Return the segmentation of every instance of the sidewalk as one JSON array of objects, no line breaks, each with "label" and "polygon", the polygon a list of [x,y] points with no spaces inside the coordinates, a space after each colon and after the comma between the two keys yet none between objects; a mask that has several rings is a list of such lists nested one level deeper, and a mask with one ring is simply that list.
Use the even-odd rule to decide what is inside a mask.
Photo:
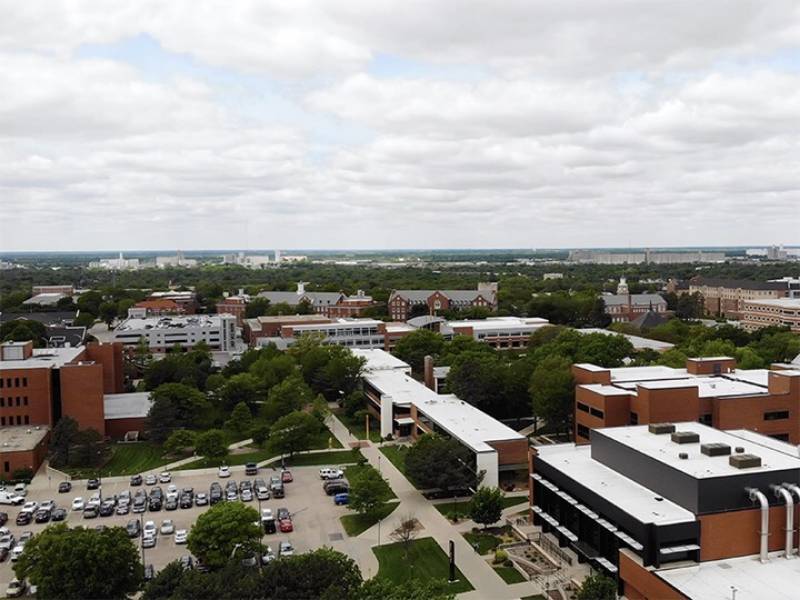
[{"label": "sidewalk", "polygon": [[[420,522],[423,528],[418,537],[433,537],[445,553],[449,553],[449,540],[455,543],[456,564],[476,590],[458,596],[466,600],[511,600],[541,592],[540,587],[532,582],[527,582],[511,585],[506,584],[488,563],[478,555],[457,529],[430,503],[380,451],[378,447],[370,443],[360,449],[372,466],[379,470],[387,480],[400,501],[400,505],[381,525],[381,544],[390,542],[389,534],[396,526],[401,516],[412,515]],[[335,416],[329,415],[328,426],[343,445],[348,446],[357,440]],[[377,544],[378,525],[361,534]]]}]

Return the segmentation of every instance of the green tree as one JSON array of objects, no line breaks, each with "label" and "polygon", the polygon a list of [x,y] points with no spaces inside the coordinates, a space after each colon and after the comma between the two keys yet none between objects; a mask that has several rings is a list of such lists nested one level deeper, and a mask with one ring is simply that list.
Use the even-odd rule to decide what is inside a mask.
[{"label": "green tree", "polygon": [[245,318],[254,318],[266,315],[269,308],[270,302],[267,298],[261,297],[254,297],[247,305],[245,309]]},{"label": "green tree", "polygon": [[584,581],[577,595],[578,600],[616,600],[617,596],[617,586],[614,580],[601,574],[595,574],[587,577]]},{"label": "green tree", "polygon": [[78,422],[68,416],[63,416],[56,424],[53,429],[49,446],[50,458],[50,464],[56,468],[69,465],[71,447],[75,444],[79,430]]},{"label": "green tree", "polygon": [[394,352],[397,357],[409,364],[414,372],[421,373],[423,368],[424,358],[427,355],[436,356],[444,350],[445,344],[443,337],[439,334],[426,329],[419,329],[402,338],[397,342]]},{"label": "green tree", "polygon": [[228,562],[235,547],[239,544],[244,553],[260,551],[262,531],[258,523],[260,516],[255,509],[237,502],[226,502],[216,504],[200,515],[189,533],[188,550],[210,568],[220,568]]},{"label": "green tree", "polygon": [[156,573],[155,577],[146,584],[142,596],[142,600],[161,600],[175,597],[176,592],[180,586],[186,571],[178,559],[169,563]]},{"label": "green tree", "polygon": [[556,355],[552,355],[542,360],[533,371],[530,387],[533,412],[537,418],[542,418],[551,426],[568,431],[573,413],[574,391],[574,381],[571,371],[571,359]]},{"label": "green tree", "polygon": [[294,374],[272,388],[269,393],[266,402],[261,406],[260,413],[268,424],[272,424],[283,416],[303,408],[314,401],[314,393],[298,374]]},{"label": "green tree", "polygon": [[90,467],[95,466],[101,463],[104,457],[104,452],[105,448],[102,435],[96,430],[92,428],[77,431],[74,441],[75,444],[70,457],[71,462],[69,466],[86,467]]},{"label": "green tree", "polygon": [[423,488],[436,488],[444,490],[477,487],[478,479],[473,470],[474,459],[469,451],[456,441],[450,438],[445,438],[436,434],[427,434],[420,437],[415,444],[410,447],[405,458],[405,469],[410,478]]},{"label": "green tree", "polygon": [[100,306],[103,302],[103,296],[100,292],[94,291],[89,291],[80,295],[77,301],[78,309],[83,313],[89,313],[97,318],[100,314]]},{"label": "green tree", "polygon": [[197,433],[196,432],[184,429],[179,429],[172,432],[164,443],[164,449],[171,454],[181,454],[190,448],[194,447],[197,437]]},{"label": "green tree", "polygon": [[80,312],[75,318],[73,322],[75,326],[90,328],[93,326],[96,320],[96,316],[91,313],[87,312]]},{"label": "green tree", "polygon": [[123,319],[127,318],[129,309],[133,307],[137,303],[132,299],[128,298],[124,298],[117,302],[117,316],[119,319]]},{"label": "green tree", "polygon": [[178,383],[167,383],[160,386],[151,393],[152,404],[148,414],[148,430],[152,439],[162,444],[175,429],[193,428],[202,425],[210,409],[210,405],[203,393],[189,386]]},{"label": "green tree", "polygon": [[495,487],[480,487],[470,500],[469,509],[470,518],[476,523],[481,524],[485,527],[500,520],[503,508],[503,495],[502,491]]},{"label": "green tree", "polygon": [[197,437],[195,445],[195,451],[198,455],[213,459],[221,459],[227,456],[229,451],[224,432],[217,429],[213,429],[200,433]]},{"label": "green tree", "polygon": [[446,342],[440,358],[440,362],[445,365],[452,365],[455,360],[461,355],[467,353],[473,353],[495,354],[495,350],[491,348],[488,344],[478,341],[474,337],[465,335],[456,335],[451,340]]},{"label": "green tree", "polygon": [[284,559],[272,561],[263,569],[262,588],[263,597],[285,600],[304,600],[313,598],[323,600],[339,600],[353,597],[361,587],[362,577],[356,562],[346,555],[327,547],[323,547],[316,550]]},{"label": "green tree", "polygon": [[82,527],[70,528],[64,523],[48,526],[26,543],[25,550],[13,567],[16,576],[21,580],[27,580],[38,588],[38,597],[60,599],[84,598],[89,599],[107,599],[126,598],[137,591],[141,583],[143,568],[139,559],[139,552],[122,527],[113,527],[99,531]]},{"label": "green tree", "polygon": [[357,478],[350,480],[349,507],[361,514],[372,515],[381,507],[386,499],[388,483],[375,469],[367,468]]},{"label": "green tree", "polygon": [[160,360],[154,361],[146,368],[144,375],[145,386],[147,390],[153,390],[165,383],[181,383],[201,390],[205,389],[206,381],[212,371],[212,363],[210,349],[204,343],[197,343],[190,352],[170,352]]},{"label": "green tree", "polygon": [[256,407],[257,402],[263,399],[263,395],[260,388],[260,383],[257,377],[249,373],[240,373],[229,378],[225,384],[217,391],[216,396],[218,398],[221,410],[226,413],[231,412],[239,403],[245,403],[248,409],[251,410]]},{"label": "green tree", "polygon": [[4,341],[34,341],[34,347],[44,347],[47,335],[47,331],[44,325],[36,321],[25,319],[16,319],[3,323],[0,327],[0,338]]},{"label": "green tree", "polygon": [[240,436],[250,429],[252,421],[252,416],[249,406],[244,402],[239,402],[234,408],[225,424],[225,428],[238,436]]},{"label": "green tree", "polygon": [[502,394],[505,383],[505,366],[497,352],[490,353],[469,351],[457,356],[454,360],[447,378],[447,387],[450,392],[484,412],[496,417],[505,415],[505,399]]},{"label": "green tree", "polygon": [[[262,579],[258,570],[241,564],[241,560],[232,560],[218,570],[205,573],[195,570],[184,570],[177,582],[176,586],[169,597],[173,600],[262,600],[264,596],[261,591]],[[237,552],[237,556],[241,559],[242,555]]]},{"label": "green tree", "polygon": [[321,431],[322,425],[316,418],[306,412],[294,411],[277,420],[271,427],[268,445],[271,451],[291,456],[297,452],[309,449],[315,436]]}]

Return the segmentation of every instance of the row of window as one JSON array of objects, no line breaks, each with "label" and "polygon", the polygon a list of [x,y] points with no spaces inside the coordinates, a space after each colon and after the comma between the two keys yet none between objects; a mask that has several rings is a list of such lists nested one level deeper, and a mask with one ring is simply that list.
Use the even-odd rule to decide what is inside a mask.
[{"label": "row of window", "polygon": [[604,412],[601,410],[594,407],[591,407],[583,403],[577,402],[577,408],[583,412],[589,413],[593,416],[601,419],[604,418]]},{"label": "row of window", "polygon": [[28,387],[28,381],[27,377],[15,377],[13,378],[0,378],[0,389],[4,388],[19,387]]},{"label": "row of window", "polygon": [[0,397],[0,408],[7,406],[9,407],[16,406],[28,406],[28,399],[27,395],[22,397],[7,397],[9,398]]},{"label": "row of window", "polygon": [[775,411],[765,412],[763,415],[763,419],[766,421],[784,420],[789,418],[789,410],[782,410],[780,411]]},{"label": "row of window", "polygon": [[[27,415],[22,416],[18,415],[8,417],[0,416],[0,426],[7,426],[20,425],[26,425],[30,424],[29,416]],[[16,419],[16,423],[14,422]]]}]

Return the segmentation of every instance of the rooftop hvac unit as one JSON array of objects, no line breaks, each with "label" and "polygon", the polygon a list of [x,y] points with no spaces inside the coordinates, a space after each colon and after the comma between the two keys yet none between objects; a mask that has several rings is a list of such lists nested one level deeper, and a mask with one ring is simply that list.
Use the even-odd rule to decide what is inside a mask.
[{"label": "rooftop hvac unit", "polygon": [[671,441],[675,443],[681,444],[694,443],[699,443],[699,434],[695,432],[689,431],[680,431],[671,433]]},{"label": "rooftop hvac unit", "polygon": [[701,452],[708,456],[723,456],[731,454],[731,447],[727,444],[719,442],[712,443],[706,443],[701,445]]},{"label": "rooftop hvac unit", "polygon": [[745,451],[744,447],[738,446],[735,448],[735,452],[738,454],[744,453]]},{"label": "rooftop hvac unit", "polygon": [[761,459],[758,455],[746,454],[737,454],[729,457],[729,465],[739,469],[745,469],[759,467],[761,466]]},{"label": "rooftop hvac unit", "polygon": [[648,431],[652,434],[664,434],[671,433],[675,432],[675,426],[670,423],[653,423],[648,425]]},{"label": "rooftop hvac unit", "polygon": [[682,452],[678,454],[679,459],[683,460],[687,460],[688,458],[688,453]]}]

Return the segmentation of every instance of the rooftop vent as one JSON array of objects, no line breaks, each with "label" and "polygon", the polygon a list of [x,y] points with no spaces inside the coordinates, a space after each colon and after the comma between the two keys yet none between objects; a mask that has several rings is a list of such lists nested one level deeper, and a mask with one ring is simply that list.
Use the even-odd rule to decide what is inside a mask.
[{"label": "rooftop vent", "polygon": [[731,454],[731,447],[725,443],[717,442],[712,443],[706,443],[701,445],[701,452],[708,456],[723,456]]},{"label": "rooftop vent", "polygon": [[738,454],[744,453],[745,451],[744,447],[741,447],[739,446],[735,448],[735,452]]},{"label": "rooftop vent", "polygon": [[699,434],[695,432],[689,431],[680,431],[671,433],[671,441],[678,444],[697,443],[700,441]]},{"label": "rooftop vent", "polygon": [[751,454],[739,454],[737,455],[733,455],[729,457],[729,464],[735,468],[742,469],[752,468],[761,466],[761,457]]},{"label": "rooftop vent", "polygon": [[682,452],[678,454],[679,459],[683,460],[687,460],[688,458],[688,453]]},{"label": "rooftop vent", "polygon": [[675,426],[670,423],[653,423],[648,425],[648,431],[652,434],[657,434],[655,435],[671,433],[675,432]]}]

